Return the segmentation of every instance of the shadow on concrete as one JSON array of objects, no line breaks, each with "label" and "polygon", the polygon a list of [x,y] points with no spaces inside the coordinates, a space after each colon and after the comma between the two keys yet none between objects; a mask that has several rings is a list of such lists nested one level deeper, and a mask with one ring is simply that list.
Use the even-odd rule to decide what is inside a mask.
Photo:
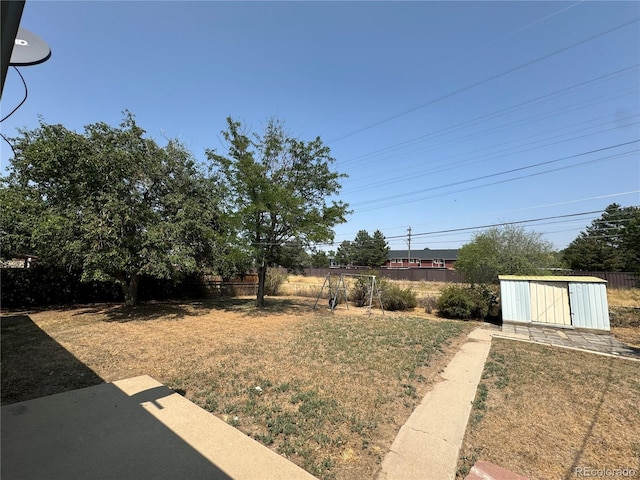
[{"label": "shadow on concrete", "polygon": [[15,315],[0,317],[1,365],[1,401],[2,405],[18,402],[104,383],[102,379],[92,370],[81,362],[62,346],[36,325],[28,315]]},{"label": "shadow on concrete", "polygon": [[157,382],[150,384],[140,377],[131,385],[139,387],[135,393],[127,392],[113,384],[102,384],[97,386],[14,404],[2,407],[2,444],[0,473],[3,480],[67,479],[75,478],[108,479],[195,479],[226,480],[230,477],[163,422],[184,422],[184,402],[189,402]]}]

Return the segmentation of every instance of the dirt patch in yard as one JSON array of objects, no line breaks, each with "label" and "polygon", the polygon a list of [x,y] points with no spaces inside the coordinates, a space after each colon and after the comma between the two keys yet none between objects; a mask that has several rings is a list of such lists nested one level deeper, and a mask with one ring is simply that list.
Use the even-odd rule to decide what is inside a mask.
[{"label": "dirt patch in yard", "polygon": [[255,310],[251,297],[218,302],[150,304],[132,308],[114,305],[99,305],[16,314],[2,317],[2,400],[5,404],[99,383],[148,374],[321,478],[373,479],[397,432],[465,338],[465,334],[478,324],[427,318],[424,314],[394,314],[349,307],[330,312],[325,304],[313,310],[314,299],[290,297],[269,298],[265,310]]}]

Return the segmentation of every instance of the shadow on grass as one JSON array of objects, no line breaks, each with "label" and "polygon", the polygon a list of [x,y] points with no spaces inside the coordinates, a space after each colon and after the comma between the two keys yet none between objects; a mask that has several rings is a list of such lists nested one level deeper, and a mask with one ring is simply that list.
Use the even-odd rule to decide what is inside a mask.
[{"label": "shadow on grass", "polygon": [[265,299],[265,306],[261,308],[256,307],[256,300],[252,297],[232,297],[179,302],[145,303],[134,306],[118,305],[100,305],[90,306],[72,315],[99,314],[105,316],[102,321],[124,323],[136,321],[173,320],[180,320],[186,317],[197,316],[203,313],[218,310],[235,313],[246,316],[257,317],[281,314],[287,314],[308,313],[314,305],[305,299],[297,299],[273,297]]},{"label": "shadow on grass", "polygon": [[96,373],[80,361],[33,322],[28,315],[3,316],[0,320],[1,350],[1,401],[3,405],[105,383]]},{"label": "shadow on grass", "polygon": [[218,309],[230,312],[242,314],[246,316],[257,317],[278,314],[285,314],[308,313],[314,306],[307,301],[295,298],[270,297],[265,299],[265,305],[260,308],[256,307],[256,298],[231,298],[211,300],[202,303],[202,308]]},{"label": "shadow on grass", "polygon": [[105,315],[104,322],[115,322],[124,323],[134,321],[151,321],[160,319],[171,320],[180,320],[188,316],[192,316],[196,315],[186,304],[174,303],[154,303],[150,304],[142,304],[134,306],[121,305],[105,309],[99,309],[81,312],[84,314],[89,313],[101,313]]}]

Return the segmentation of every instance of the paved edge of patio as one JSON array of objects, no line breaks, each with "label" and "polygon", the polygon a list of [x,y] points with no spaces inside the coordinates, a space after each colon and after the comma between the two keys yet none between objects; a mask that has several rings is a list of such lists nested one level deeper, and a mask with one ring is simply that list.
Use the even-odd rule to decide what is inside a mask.
[{"label": "paved edge of patio", "polygon": [[314,480],[314,476],[148,376],[140,376],[4,406],[1,410],[2,441],[1,476],[3,480],[26,480],[60,478],[90,478],[97,479],[134,478],[174,479],[179,478],[219,480],[287,479]]},{"label": "paved edge of patio", "polygon": [[[494,337],[534,344],[549,346],[570,350],[590,353],[607,357],[634,361],[640,363],[640,358],[635,354],[629,354],[625,351],[634,351],[618,340],[609,332],[593,334],[602,337],[610,338],[614,343],[611,348],[611,352],[603,351],[605,345],[603,344],[592,346],[588,340],[580,343],[571,340],[562,330],[557,330],[565,336],[559,341],[537,338],[528,332],[536,328],[540,329],[544,327],[520,327],[520,331],[515,330],[511,323],[508,329],[503,328],[501,332],[495,333]],[[521,333],[525,328],[528,333]],[[572,335],[571,330],[568,335]]]},{"label": "paved edge of patio", "polygon": [[446,480],[455,478],[459,452],[463,441],[477,386],[480,380],[491,345],[491,341],[494,331],[484,328],[477,328],[468,335],[468,341],[462,345],[440,376],[444,379],[435,385],[433,389],[427,393],[413,413],[400,430],[382,464],[377,480]]}]

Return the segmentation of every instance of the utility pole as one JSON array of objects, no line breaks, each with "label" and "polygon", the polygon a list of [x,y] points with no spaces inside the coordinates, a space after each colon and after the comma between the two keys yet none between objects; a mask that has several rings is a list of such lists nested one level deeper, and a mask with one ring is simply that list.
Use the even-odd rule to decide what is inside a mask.
[{"label": "utility pole", "polygon": [[411,259],[411,234],[412,228],[410,227],[409,226],[407,230],[408,232],[408,264],[410,267]]}]

